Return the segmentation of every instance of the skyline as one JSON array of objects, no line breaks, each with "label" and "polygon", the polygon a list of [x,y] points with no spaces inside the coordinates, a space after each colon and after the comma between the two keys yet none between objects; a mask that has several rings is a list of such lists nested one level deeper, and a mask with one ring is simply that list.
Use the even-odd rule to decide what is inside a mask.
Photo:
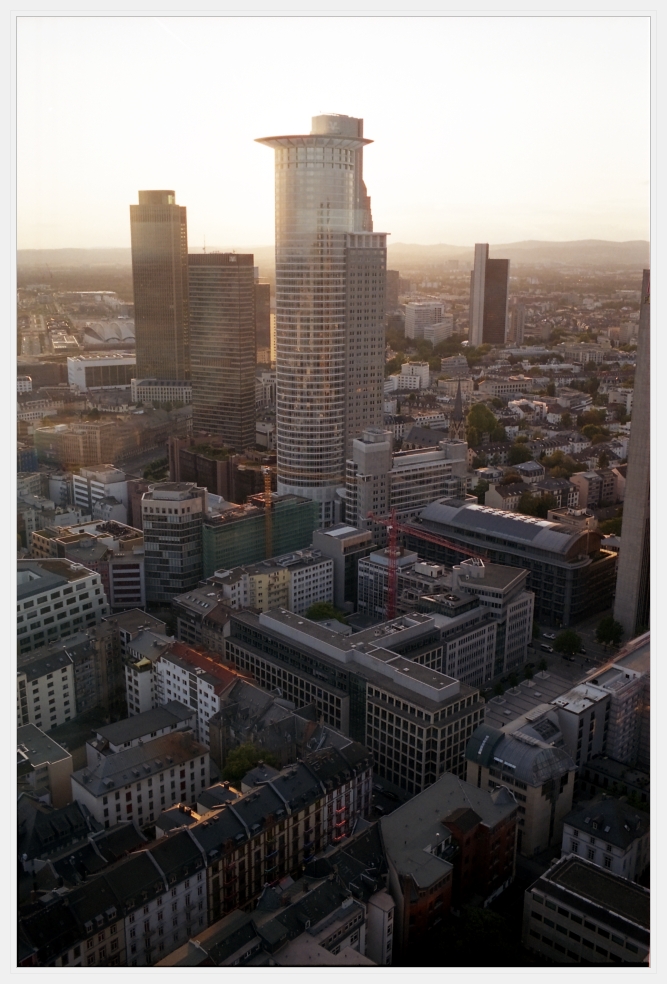
[{"label": "skyline", "polygon": [[[256,138],[269,134],[302,132],[302,121],[322,111],[363,117],[371,143],[365,156],[366,180],[373,189],[375,225],[390,233],[390,243],[456,244],[605,239],[617,242],[649,238],[649,17],[559,17],[327,18],[324,40],[321,18],[179,18],[177,34],[172,18],[18,17],[17,60],[17,244],[19,249],[129,247],[129,207],[140,188],[170,187],[188,210],[189,248],[245,247],[273,241],[274,188],[271,165]],[[221,53],[234,98],[226,101],[217,70]],[[321,72],[322,51],[340,58],[341,72]],[[277,46],[281,53],[279,72],[272,63]]]}]

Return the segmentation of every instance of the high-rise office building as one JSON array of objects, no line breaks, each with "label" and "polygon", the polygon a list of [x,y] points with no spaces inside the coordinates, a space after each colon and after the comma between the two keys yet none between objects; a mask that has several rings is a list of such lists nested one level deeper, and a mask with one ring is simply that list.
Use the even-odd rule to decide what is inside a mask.
[{"label": "high-rise office building", "polygon": [[240,451],[255,445],[255,286],[252,254],[221,253],[189,254],[189,283],[193,424],[194,432],[206,432],[221,438],[229,445]]},{"label": "high-rise office building", "polygon": [[400,275],[399,271],[387,270],[386,273],[386,312],[392,312],[398,310],[399,300],[399,291]]},{"label": "high-rise office building", "polygon": [[130,205],[130,219],[136,342],[136,378],[179,379],[190,379],[189,315],[188,306],[188,256],[186,208],[175,204],[174,190],[139,191],[139,205]]},{"label": "high-rise office building", "polygon": [[276,412],[278,493],[303,495],[320,503],[322,526],[330,525],[338,515],[337,489],[344,484],[346,456],[350,453],[353,439],[367,426],[380,426],[383,419],[383,389],[386,234],[373,232],[370,204],[363,178],[363,147],[371,141],[363,137],[363,120],[341,115],[314,116],[310,135],[263,137],[259,142],[275,150],[276,178]]},{"label": "high-rise office building", "polygon": [[525,302],[515,297],[509,304],[509,322],[507,340],[510,343],[517,346],[523,345],[525,328]]},{"label": "high-rise office building", "polygon": [[631,432],[628,450],[628,460],[623,515],[622,543],[619,559],[614,610],[614,618],[622,624],[627,635],[633,637],[649,628],[650,604],[650,270],[644,270],[641,299]]},{"label": "high-rise office building", "polygon": [[411,339],[424,338],[424,331],[426,327],[442,323],[445,316],[445,308],[443,304],[438,302],[411,302],[405,305],[405,337]]},{"label": "high-rise office building", "polygon": [[267,364],[271,362],[271,322],[270,301],[271,289],[270,284],[259,280],[259,270],[255,267],[255,326],[256,340],[257,362]]},{"label": "high-rise office building", "polygon": [[471,274],[469,330],[469,340],[471,345],[477,346],[484,343],[494,345],[504,345],[507,333],[510,260],[504,259],[488,259],[489,244],[475,244],[474,268]]},{"label": "high-rise office building", "polygon": [[149,491],[143,494],[141,506],[144,534],[146,597],[149,602],[168,603],[176,596],[197,585],[202,577],[202,521],[206,511],[207,490],[192,483],[180,482],[162,482],[149,487]]}]

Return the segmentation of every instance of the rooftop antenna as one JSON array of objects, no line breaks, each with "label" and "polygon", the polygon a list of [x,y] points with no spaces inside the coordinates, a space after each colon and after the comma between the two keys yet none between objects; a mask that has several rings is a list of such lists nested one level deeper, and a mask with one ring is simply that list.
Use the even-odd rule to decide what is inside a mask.
[{"label": "rooftop antenna", "polygon": [[203,252],[205,255],[206,253],[206,243],[205,236],[204,234]]}]

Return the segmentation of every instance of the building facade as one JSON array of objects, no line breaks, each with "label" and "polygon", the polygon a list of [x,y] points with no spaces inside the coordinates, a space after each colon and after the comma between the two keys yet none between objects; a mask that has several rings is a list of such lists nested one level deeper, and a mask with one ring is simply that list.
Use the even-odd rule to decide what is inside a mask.
[{"label": "building facade", "polygon": [[193,428],[196,432],[209,433],[221,438],[228,445],[240,451],[255,444],[255,369],[256,363],[254,262],[252,254],[220,253],[189,254],[189,269],[190,338],[193,405]]},{"label": "building facade", "polygon": [[139,204],[130,206],[130,221],[136,340],[136,378],[149,377],[160,379],[189,380],[190,373],[187,220],[185,207],[176,205],[174,190],[139,191]]},{"label": "building facade", "polygon": [[258,141],[275,150],[276,176],[276,276],[277,438],[278,492],[306,496],[321,504],[321,525],[326,526],[337,520],[336,489],[343,484],[348,447],[364,426],[381,424],[383,409],[383,391],[386,234],[373,232],[370,204],[363,178],[363,147],[371,142],[363,137],[363,120],[341,115],[314,116],[310,135],[266,137]]},{"label": "building facade", "polygon": [[189,483],[158,483],[142,496],[142,509],[145,555],[146,600],[154,602],[169,601],[176,595],[183,593],[187,588],[196,586],[202,575],[202,522],[206,507],[206,490]]},{"label": "building facade", "polygon": [[637,358],[631,435],[628,450],[628,467],[625,487],[623,545],[620,553],[614,610],[614,618],[621,623],[629,636],[637,635],[649,628],[650,598],[650,292],[650,270],[645,270],[643,275],[642,296],[637,344]]},{"label": "building facade", "polygon": [[475,244],[474,267],[471,276],[469,331],[469,340],[472,345],[490,344],[504,346],[506,338],[508,321],[509,283],[509,272],[510,260],[488,258],[489,244]]}]

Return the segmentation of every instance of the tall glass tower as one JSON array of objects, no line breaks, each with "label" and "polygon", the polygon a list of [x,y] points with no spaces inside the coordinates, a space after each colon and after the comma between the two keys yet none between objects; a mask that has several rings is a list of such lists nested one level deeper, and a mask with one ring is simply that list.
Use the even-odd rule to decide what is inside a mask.
[{"label": "tall glass tower", "polygon": [[370,202],[363,179],[363,147],[373,141],[363,138],[363,120],[341,115],[314,116],[310,135],[271,136],[257,141],[275,150],[276,219],[276,320],[277,464],[279,493],[304,495],[321,503],[321,523],[327,526],[338,519],[345,473],[345,458],[351,453],[352,441],[367,426],[383,424],[384,321],[386,264],[386,234],[373,232]]},{"label": "tall glass tower", "polygon": [[255,329],[255,286],[252,254],[211,253],[189,255],[189,290],[193,423],[194,432],[206,432],[220,437],[239,452],[255,446],[255,378],[256,356]]},{"label": "tall glass tower", "polygon": [[175,204],[174,190],[139,191],[139,204],[130,206],[131,243],[135,317],[137,378],[148,378],[185,380],[190,378],[188,287],[188,256],[186,208]]}]

